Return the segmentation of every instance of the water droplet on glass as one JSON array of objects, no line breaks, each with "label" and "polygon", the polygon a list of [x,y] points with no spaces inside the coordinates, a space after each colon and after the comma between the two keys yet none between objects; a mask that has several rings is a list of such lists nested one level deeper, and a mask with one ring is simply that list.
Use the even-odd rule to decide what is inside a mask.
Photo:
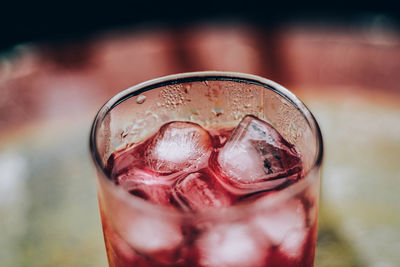
[{"label": "water droplet on glass", "polygon": [[141,104],[145,102],[146,98],[147,97],[143,95],[139,95],[141,96],[138,96],[136,100],[137,104]]},{"label": "water droplet on glass", "polygon": [[186,93],[187,94],[191,87],[191,85],[189,84],[184,84],[183,88],[184,86],[184,93]]},{"label": "water droplet on glass", "polygon": [[212,109],[212,113],[216,116],[219,116],[223,114],[223,109],[219,107],[215,107]]}]

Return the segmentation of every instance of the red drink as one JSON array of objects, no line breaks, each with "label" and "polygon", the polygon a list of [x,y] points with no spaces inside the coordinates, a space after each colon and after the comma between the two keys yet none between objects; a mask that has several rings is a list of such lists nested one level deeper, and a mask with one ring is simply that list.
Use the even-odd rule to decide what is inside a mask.
[{"label": "red drink", "polygon": [[[251,76],[243,80],[233,81],[224,80],[222,72],[215,76],[206,73],[195,73],[192,80],[166,79],[148,84],[149,92],[137,98],[136,106],[124,105],[128,98],[133,99],[130,92],[109,101],[110,105],[103,108],[101,125],[95,123],[91,145],[95,161],[99,168],[99,202],[109,266],[225,266],[229,267],[264,266],[313,266],[316,237],[319,182],[319,166],[322,153],[320,135],[316,122],[300,102],[291,107],[296,100],[292,94],[288,96],[292,103],[262,86],[249,83]],[[197,115],[204,112],[207,100],[219,105],[243,105],[237,98],[237,92],[251,94],[242,110],[234,106],[226,116],[220,107],[211,109],[212,121],[191,116],[189,120],[185,119],[188,110]],[[143,98],[151,108],[160,107],[156,115],[143,109]],[[251,111],[250,105],[258,106],[251,113],[263,118],[268,114],[268,120],[260,119],[253,115],[246,115],[243,110]],[[126,126],[126,114],[134,114],[138,119]],[[173,102],[165,92],[173,92],[181,102]],[[194,98],[184,107],[185,94]],[[112,110],[117,102],[122,103],[120,110]],[[157,100],[164,97],[165,106]],[[146,116],[147,123],[143,123],[141,116]],[[168,83],[180,86],[172,89]],[[278,87],[285,95],[290,93]],[[199,97],[204,91],[206,99]],[[174,113],[178,109],[184,113]],[[260,93],[260,97],[253,96]]]},{"label": "red drink", "polygon": [[[246,116],[236,129],[215,129],[205,130],[200,125],[188,122],[171,122],[162,126],[157,133],[140,144],[134,145],[113,153],[109,159],[106,168],[109,177],[117,184],[135,196],[158,205],[166,206],[181,212],[198,213],[211,208],[220,209],[235,205],[245,205],[267,197],[277,191],[283,190],[303,177],[302,165],[300,156],[294,147],[281,137],[279,133],[267,123],[251,116]],[[105,229],[110,261],[117,254],[118,265],[127,266],[213,266],[312,266],[315,246],[315,221],[310,218],[310,204],[305,196],[289,202],[286,206],[278,207],[270,214],[255,214],[242,223],[222,226],[182,223],[173,227],[179,237],[179,243],[171,236],[171,245],[156,249],[136,251],[134,246],[127,245],[111,230]],[[143,235],[140,242],[153,242],[148,240],[154,237],[150,233],[148,237]],[[122,249],[136,257],[124,259]],[[251,253],[245,257],[234,255],[237,253]],[[238,246],[235,242],[244,242]],[[272,224],[271,229],[266,228]]]}]

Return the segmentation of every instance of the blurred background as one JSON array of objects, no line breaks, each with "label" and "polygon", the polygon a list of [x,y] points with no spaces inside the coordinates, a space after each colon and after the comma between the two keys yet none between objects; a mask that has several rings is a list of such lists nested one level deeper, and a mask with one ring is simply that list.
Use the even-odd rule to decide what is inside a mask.
[{"label": "blurred background", "polygon": [[339,266],[362,266],[385,267],[400,266],[400,150],[400,13],[396,6],[383,2],[358,5],[347,4],[268,3],[261,4],[250,1],[239,4],[228,2],[204,2],[195,2],[190,6],[156,2],[125,5],[117,4],[75,5],[59,2],[41,6],[37,3],[2,4],[0,23],[0,180],[0,266],[107,266],[97,205],[95,175],[88,153],[88,135],[92,120],[102,104],[120,90],[149,79],[180,72],[204,70],[237,71],[260,75],[280,83],[298,95],[314,113],[321,126],[325,144],[325,156],[322,177],[320,220],[316,259],[316,267]]}]

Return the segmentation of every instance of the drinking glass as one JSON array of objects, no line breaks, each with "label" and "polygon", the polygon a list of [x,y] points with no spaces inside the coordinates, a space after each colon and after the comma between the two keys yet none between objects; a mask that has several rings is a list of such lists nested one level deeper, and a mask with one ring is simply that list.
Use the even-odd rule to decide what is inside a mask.
[{"label": "drinking glass", "polygon": [[[90,135],[90,151],[97,173],[99,206],[109,266],[313,266],[316,242],[318,206],[320,181],[320,169],[323,151],[321,132],[311,112],[293,93],[273,81],[257,76],[240,73],[207,71],[171,75],[147,81],[129,88],[112,97],[99,111],[94,120]],[[246,114],[251,114],[269,123],[290,143],[294,145],[301,156],[304,177],[294,184],[254,201],[219,209],[210,209],[197,213],[181,212],[169,207],[154,204],[131,194],[114,183],[107,174],[105,167],[111,154],[131,144],[137,144],[156,133],[163,124],[173,121],[189,121],[199,124],[205,128],[234,128]]]}]

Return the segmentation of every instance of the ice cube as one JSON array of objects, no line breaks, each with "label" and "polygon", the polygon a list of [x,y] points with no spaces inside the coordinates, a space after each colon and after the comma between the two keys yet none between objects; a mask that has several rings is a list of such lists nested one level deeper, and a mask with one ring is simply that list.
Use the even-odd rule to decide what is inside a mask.
[{"label": "ice cube", "polygon": [[209,133],[199,125],[191,122],[178,122],[176,121],[163,125],[153,138],[145,152],[144,157],[146,164],[153,170],[162,174],[167,174],[189,169],[193,171],[200,169],[207,165],[207,162],[212,150],[212,142]]},{"label": "ice cube", "polygon": [[169,206],[170,204],[171,190],[173,181],[169,180],[164,177],[157,174],[148,170],[132,167],[129,171],[117,177],[118,184],[131,194],[154,203]]},{"label": "ice cube", "polygon": [[186,176],[184,176],[174,185],[173,194],[175,199],[182,209],[186,210],[199,211],[208,208],[218,208],[230,206],[232,201],[227,191],[221,186],[213,173],[206,169],[200,172],[192,173]]},{"label": "ice cube", "polygon": [[130,168],[135,166],[139,164],[140,162],[140,157],[137,152],[136,154],[134,148],[135,147],[132,147],[119,151],[114,152],[109,158],[106,165],[106,171],[111,178],[115,180],[118,176],[129,171]]},{"label": "ice cube", "polygon": [[143,214],[137,214],[129,220],[124,230],[127,231],[122,233],[126,239],[129,245],[141,254],[146,256],[158,262],[166,264],[170,264],[174,262],[184,239],[183,235],[180,228],[180,224],[176,221],[170,220],[170,218],[162,218],[158,216],[151,217],[151,216]]},{"label": "ice cube", "polygon": [[220,225],[216,226],[201,236],[197,243],[199,249],[200,261],[201,266],[224,266],[229,267],[256,266],[265,266],[265,261],[268,255],[268,250],[267,250],[257,242],[257,237],[246,224],[234,223],[227,225]]},{"label": "ice cube", "polygon": [[218,157],[219,168],[222,175],[226,177],[225,181],[232,185],[241,188],[245,188],[251,191],[266,190],[274,188],[285,182],[289,179],[298,179],[298,175],[293,175],[301,171],[301,162],[300,157],[293,145],[289,144],[270,124],[250,115],[246,115],[233,132],[231,137],[225,145],[220,151]]},{"label": "ice cube", "polygon": [[303,252],[304,245],[306,241],[307,237],[307,233],[306,229],[302,228],[298,229],[294,229],[289,232],[285,237],[279,248],[280,251],[290,259],[297,259],[302,256]]},{"label": "ice cube", "polygon": [[107,220],[102,220],[104,235],[105,245],[107,250],[108,258],[110,262],[110,266],[125,266],[129,263],[136,266],[149,266],[149,265],[146,259],[137,254],[127,242],[107,224]]},{"label": "ice cube", "polygon": [[279,245],[286,241],[287,239],[291,240],[290,234],[294,231],[304,231],[306,228],[306,216],[304,207],[302,203],[298,198],[293,200],[288,200],[287,202],[283,203],[275,208],[267,210],[263,213],[257,214],[253,219],[252,223],[255,227],[265,239],[270,241],[273,245]]}]

